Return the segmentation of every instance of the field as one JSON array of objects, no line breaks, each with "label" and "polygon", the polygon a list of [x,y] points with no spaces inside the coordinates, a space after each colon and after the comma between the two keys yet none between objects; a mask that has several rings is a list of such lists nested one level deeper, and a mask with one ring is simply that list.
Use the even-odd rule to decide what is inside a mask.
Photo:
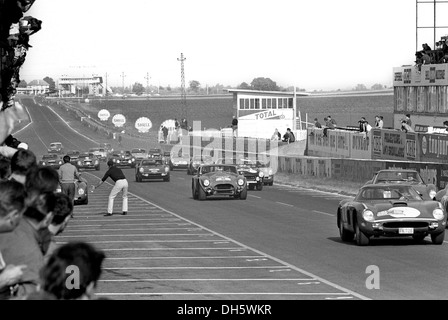
[{"label": "field", "polygon": [[[187,97],[187,107],[184,111],[180,98],[170,98],[132,99],[100,99],[92,100],[88,103],[83,103],[79,106],[93,118],[97,119],[98,110],[106,109],[111,113],[111,117],[108,121],[108,125],[113,126],[110,119],[116,114],[120,113],[126,116],[126,124],[124,129],[130,132],[137,131],[134,127],[135,121],[141,117],[148,117],[152,123],[152,132],[157,132],[163,122],[170,119],[178,119],[187,118],[189,125],[193,125],[193,121],[201,121],[201,127],[218,129],[228,127],[231,123],[233,112],[233,100],[231,95],[216,97]],[[310,123],[316,117],[324,125],[323,118],[330,115],[336,120],[339,126],[357,125],[358,120],[364,116],[373,126],[375,115],[383,115],[385,127],[393,127],[393,94],[381,95],[320,96],[310,97],[298,97],[298,107],[304,122],[306,113]]]}]

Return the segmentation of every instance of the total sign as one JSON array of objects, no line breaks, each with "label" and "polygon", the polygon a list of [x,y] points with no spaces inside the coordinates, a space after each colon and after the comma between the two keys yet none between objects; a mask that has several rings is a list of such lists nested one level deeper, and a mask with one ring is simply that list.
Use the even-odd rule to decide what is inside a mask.
[{"label": "total sign", "polygon": [[126,118],[121,114],[116,114],[112,119],[112,123],[117,127],[123,127],[126,122]]},{"label": "total sign", "polygon": [[137,119],[135,124],[135,128],[140,132],[143,133],[147,133],[152,127],[152,123],[149,118],[144,117],[140,117],[142,118]]},{"label": "total sign", "polygon": [[110,117],[111,116],[109,111],[105,109],[103,109],[98,112],[98,116],[101,121],[107,121]]},{"label": "total sign", "polygon": [[253,112],[253,110],[249,111],[252,113],[240,112],[240,116],[239,119],[242,120],[289,120],[293,119],[293,109],[268,109],[265,111],[257,112]]}]

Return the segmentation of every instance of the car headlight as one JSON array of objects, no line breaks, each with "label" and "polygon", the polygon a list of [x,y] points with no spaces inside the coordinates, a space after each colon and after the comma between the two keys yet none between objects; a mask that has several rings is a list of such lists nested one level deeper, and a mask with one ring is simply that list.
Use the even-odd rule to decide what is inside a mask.
[{"label": "car headlight", "polygon": [[56,190],[56,193],[61,193],[62,191],[62,190],[59,186]]},{"label": "car headlight", "polygon": [[78,161],[78,165],[81,165],[82,164],[81,161]]},{"label": "car headlight", "polygon": [[264,177],[264,174],[261,170],[259,173],[259,177],[262,178]]},{"label": "car headlight", "polygon": [[165,172],[168,173],[169,171],[169,167],[165,167]]},{"label": "car headlight", "polygon": [[145,172],[144,171],[144,168],[140,168],[139,171],[141,173]]},{"label": "car headlight", "polygon": [[433,213],[434,218],[438,220],[443,220],[444,218],[444,213],[442,209],[438,208],[434,210]]},{"label": "car headlight", "polygon": [[237,183],[238,183],[239,186],[243,186],[244,184],[244,180],[242,179],[238,179]]},{"label": "car headlight", "polygon": [[80,188],[79,190],[78,188],[78,194],[80,195],[84,195],[85,192],[84,189]]},{"label": "car headlight", "polygon": [[130,160],[128,160],[128,163],[131,164],[133,162]]},{"label": "car headlight", "polygon": [[206,179],[206,180],[203,181],[203,185],[207,187],[210,185],[210,181]]},{"label": "car headlight", "polygon": [[135,162],[135,158],[132,158],[132,162]]},{"label": "car headlight", "polygon": [[42,165],[45,166],[47,164],[44,162],[42,162]]},{"label": "car headlight", "polygon": [[62,161],[59,161],[59,165],[63,164],[62,163]]},{"label": "car headlight", "polygon": [[273,174],[273,170],[271,168],[269,171],[269,175],[272,175]]},{"label": "car headlight", "polygon": [[99,161],[97,160],[95,160],[95,165],[98,165],[99,163]]},{"label": "car headlight", "polygon": [[373,221],[375,218],[373,212],[370,210],[364,210],[363,214],[362,215],[365,221]]},{"label": "car headlight", "polygon": [[431,199],[434,199],[436,196],[437,192],[433,189],[429,191],[429,195]]}]

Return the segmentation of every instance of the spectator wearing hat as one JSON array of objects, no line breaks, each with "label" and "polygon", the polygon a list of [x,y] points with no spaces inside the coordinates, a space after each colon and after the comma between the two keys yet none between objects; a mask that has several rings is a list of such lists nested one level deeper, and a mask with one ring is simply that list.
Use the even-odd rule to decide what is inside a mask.
[{"label": "spectator wearing hat", "polygon": [[122,215],[126,215],[128,210],[128,182],[123,172],[120,168],[116,167],[112,159],[107,162],[109,168],[102,179],[96,186],[92,186],[92,191],[93,191],[100,186],[110,177],[115,183],[115,184],[111,191],[109,195],[107,213],[103,216],[113,216],[113,210],[114,200],[118,193],[122,191],[122,196],[123,200],[122,205]]}]

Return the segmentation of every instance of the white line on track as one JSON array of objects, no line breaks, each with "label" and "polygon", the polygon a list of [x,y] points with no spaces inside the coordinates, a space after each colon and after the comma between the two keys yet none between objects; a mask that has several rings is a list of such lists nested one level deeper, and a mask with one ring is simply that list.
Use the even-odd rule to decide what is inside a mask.
[{"label": "white line on track", "polygon": [[289,279],[280,279],[282,278],[274,279],[257,278],[249,279],[251,278],[245,279],[237,279],[239,278],[231,279],[187,279],[183,278],[181,279],[165,278],[166,279],[156,278],[158,279],[152,278],[154,279],[117,279],[103,280],[99,280],[99,282],[159,282],[170,281],[174,282],[178,281],[181,282],[186,282],[190,281],[194,282],[209,281],[230,281],[228,282],[237,281],[253,281],[270,282],[274,282],[297,281],[307,281],[314,280],[309,278],[299,279],[301,278],[293,279],[295,278]]},{"label": "white line on track", "polygon": [[215,267],[205,267],[201,266],[197,267],[170,267],[162,266],[160,267],[104,267],[103,270],[229,270],[252,269],[268,269],[283,268],[283,266],[252,266],[242,267],[244,266],[238,267],[225,267],[221,266]]},{"label": "white line on track", "polygon": [[[198,257],[183,257],[179,256],[181,257],[135,257],[113,258],[107,258],[104,260],[163,260],[184,259],[244,259],[259,258],[263,258],[264,257],[256,256],[223,256],[203,257],[204,256]],[[258,259],[256,260],[253,261],[259,261]],[[263,259],[266,260],[268,259]]]},{"label": "white line on track", "polygon": [[174,234],[124,234],[117,234],[97,235],[92,235],[94,234],[86,235],[79,235],[63,236],[59,236],[59,238],[85,238],[86,236],[95,237],[153,237],[158,236],[156,237],[171,236],[216,236],[213,234],[207,233],[201,234],[176,234],[172,233]]},{"label": "white line on track", "polygon": [[203,230],[200,228],[193,228],[195,229],[187,228],[147,228],[145,229],[91,229],[65,230],[64,235],[65,233],[74,232],[90,232],[94,231],[98,232],[113,231],[142,231],[161,230],[183,230],[194,231]]},{"label": "white line on track", "polygon": [[[273,293],[263,292],[215,292],[188,292],[170,293],[166,292],[142,293],[136,293],[96,293],[95,296],[156,296],[154,295],[160,296],[169,295],[173,296],[180,295],[222,295],[241,295],[245,296],[252,295],[264,295],[271,296],[269,295],[286,296],[345,296],[350,294],[345,292],[337,293],[326,293],[322,292],[316,293],[292,292],[288,293],[280,293],[271,292]],[[351,299],[353,297],[347,297],[347,299]]]},{"label": "white line on track", "polygon": [[227,250],[231,252],[239,251],[243,251],[241,250],[232,250],[235,248],[220,248],[212,247],[210,248],[204,247],[196,248],[117,248],[101,249],[104,251],[163,251],[190,250]]},{"label": "white line on track", "polygon": [[313,210],[313,212],[329,216],[334,217],[334,216],[335,215],[331,214],[325,212]]},{"label": "white line on track", "polygon": [[276,202],[276,203],[281,205],[290,207],[294,207],[294,205],[289,204],[281,202]]},{"label": "white line on track", "polygon": [[262,199],[261,197],[256,196],[252,195],[248,195],[248,196],[253,198]]},{"label": "white line on track", "polygon": [[[274,261],[290,268],[296,271],[315,279],[332,287],[343,292],[344,295],[351,295],[363,300],[370,300],[369,298],[360,294],[324,279],[302,269],[292,265],[275,257],[268,255],[264,253],[259,250],[249,247],[239,242],[207,228],[182,217],[153,203],[152,203],[147,200],[136,195],[131,194],[137,198],[163,210],[168,213],[172,214],[172,215],[190,223],[196,225],[200,227],[204,230],[206,230],[216,235],[228,240],[234,244],[241,246],[242,248],[246,248],[256,253],[267,257]],[[210,240],[195,240],[189,242],[210,242]],[[107,183],[112,186],[108,181]],[[186,242],[184,239],[182,242]],[[105,243],[110,243],[109,241]],[[95,177],[94,175],[91,176]]]}]

